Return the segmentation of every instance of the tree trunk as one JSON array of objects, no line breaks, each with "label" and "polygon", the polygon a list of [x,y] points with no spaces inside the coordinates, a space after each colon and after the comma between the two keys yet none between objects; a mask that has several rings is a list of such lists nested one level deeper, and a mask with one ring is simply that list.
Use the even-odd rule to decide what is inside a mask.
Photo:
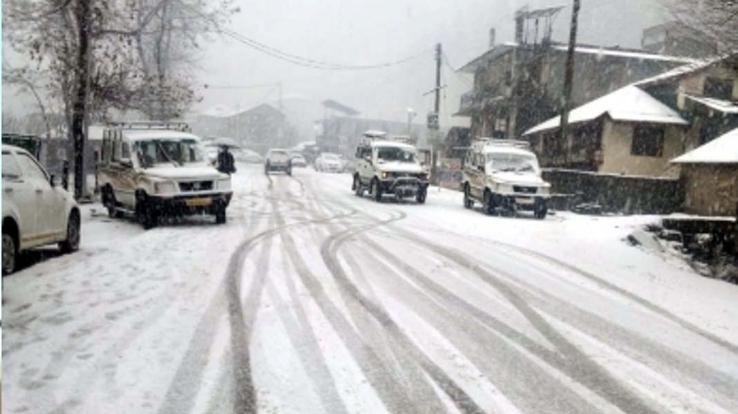
[{"label": "tree trunk", "polygon": [[85,175],[84,170],[84,151],[86,138],[85,123],[87,107],[89,68],[90,30],[90,6],[88,0],[77,0],[75,7],[75,16],[78,32],[78,47],[76,59],[76,93],[73,94],[71,135],[74,143],[74,194],[76,199],[80,199],[84,194]]}]

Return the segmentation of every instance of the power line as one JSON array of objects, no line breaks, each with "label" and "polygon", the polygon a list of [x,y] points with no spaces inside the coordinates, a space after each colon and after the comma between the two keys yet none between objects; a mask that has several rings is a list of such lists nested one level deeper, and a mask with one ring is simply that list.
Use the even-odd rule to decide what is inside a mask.
[{"label": "power line", "polygon": [[[300,56],[289,53],[255,40],[239,33],[228,29],[220,29],[219,32],[251,48],[273,57],[296,65],[315,69],[343,71],[379,69],[402,64],[423,56],[429,49],[424,50],[417,54],[400,59],[376,64],[362,65],[351,65],[322,61]],[[199,16],[211,21],[217,23],[213,18],[186,4],[180,3],[183,6]]]}]

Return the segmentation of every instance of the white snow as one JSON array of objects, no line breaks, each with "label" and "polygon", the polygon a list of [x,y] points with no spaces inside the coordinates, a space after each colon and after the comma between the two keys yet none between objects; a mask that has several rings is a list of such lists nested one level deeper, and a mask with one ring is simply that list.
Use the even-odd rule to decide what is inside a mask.
[{"label": "white snow", "polygon": [[738,164],[738,128],[737,128],[683,155],[672,160],[673,163],[692,164]]},{"label": "white snow", "polygon": [[690,95],[684,95],[689,99],[704,105],[711,109],[724,113],[733,114],[738,114],[738,105],[735,103],[730,101],[707,97],[701,97]]},{"label": "white snow", "polygon": [[[569,124],[575,124],[594,120],[606,114],[616,121],[622,121],[656,123],[682,125],[689,124],[679,114],[636,86],[628,85],[611,93],[589,102],[572,110],[569,115]],[[559,116],[542,123],[528,130],[522,135],[527,135],[556,128],[560,126],[561,117]]]}]

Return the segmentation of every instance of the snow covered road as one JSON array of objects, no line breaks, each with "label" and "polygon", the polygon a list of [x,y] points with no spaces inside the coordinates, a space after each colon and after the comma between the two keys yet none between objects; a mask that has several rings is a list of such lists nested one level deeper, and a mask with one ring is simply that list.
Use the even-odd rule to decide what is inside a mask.
[{"label": "snow covered road", "polygon": [[156,413],[247,412],[475,412],[496,413],[535,412],[738,413],[738,286],[698,277],[681,262],[634,248],[621,241],[630,231],[653,217],[601,218],[559,213],[544,220],[492,217],[462,208],[461,193],[431,189],[426,206],[388,201],[381,204],[351,194],[350,177],[297,169],[294,176],[264,176],[260,166],[241,166],[234,180],[236,194],[225,227],[194,218],[144,232],[136,224],[85,211],[82,251],[48,260],[3,279],[3,408],[8,412]]}]

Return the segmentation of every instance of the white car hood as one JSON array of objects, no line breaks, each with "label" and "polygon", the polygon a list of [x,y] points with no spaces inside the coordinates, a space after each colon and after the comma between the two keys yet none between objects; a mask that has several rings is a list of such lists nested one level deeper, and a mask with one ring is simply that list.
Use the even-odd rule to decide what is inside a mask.
[{"label": "white car hood", "polygon": [[489,177],[501,183],[516,185],[533,186],[540,187],[549,185],[539,176],[536,173],[528,171],[529,172],[494,172],[489,174]]},{"label": "white car hood", "polygon": [[420,173],[424,172],[422,166],[416,163],[408,162],[398,162],[394,161],[392,162],[383,162],[377,164],[377,168],[381,171],[391,172],[410,173]]},{"label": "white car hood", "polygon": [[206,164],[194,164],[178,167],[173,166],[169,167],[156,167],[145,169],[146,174],[153,177],[176,180],[189,179],[200,179],[205,180],[210,179],[217,180],[215,179],[227,178],[227,175],[221,173],[213,167]]}]

